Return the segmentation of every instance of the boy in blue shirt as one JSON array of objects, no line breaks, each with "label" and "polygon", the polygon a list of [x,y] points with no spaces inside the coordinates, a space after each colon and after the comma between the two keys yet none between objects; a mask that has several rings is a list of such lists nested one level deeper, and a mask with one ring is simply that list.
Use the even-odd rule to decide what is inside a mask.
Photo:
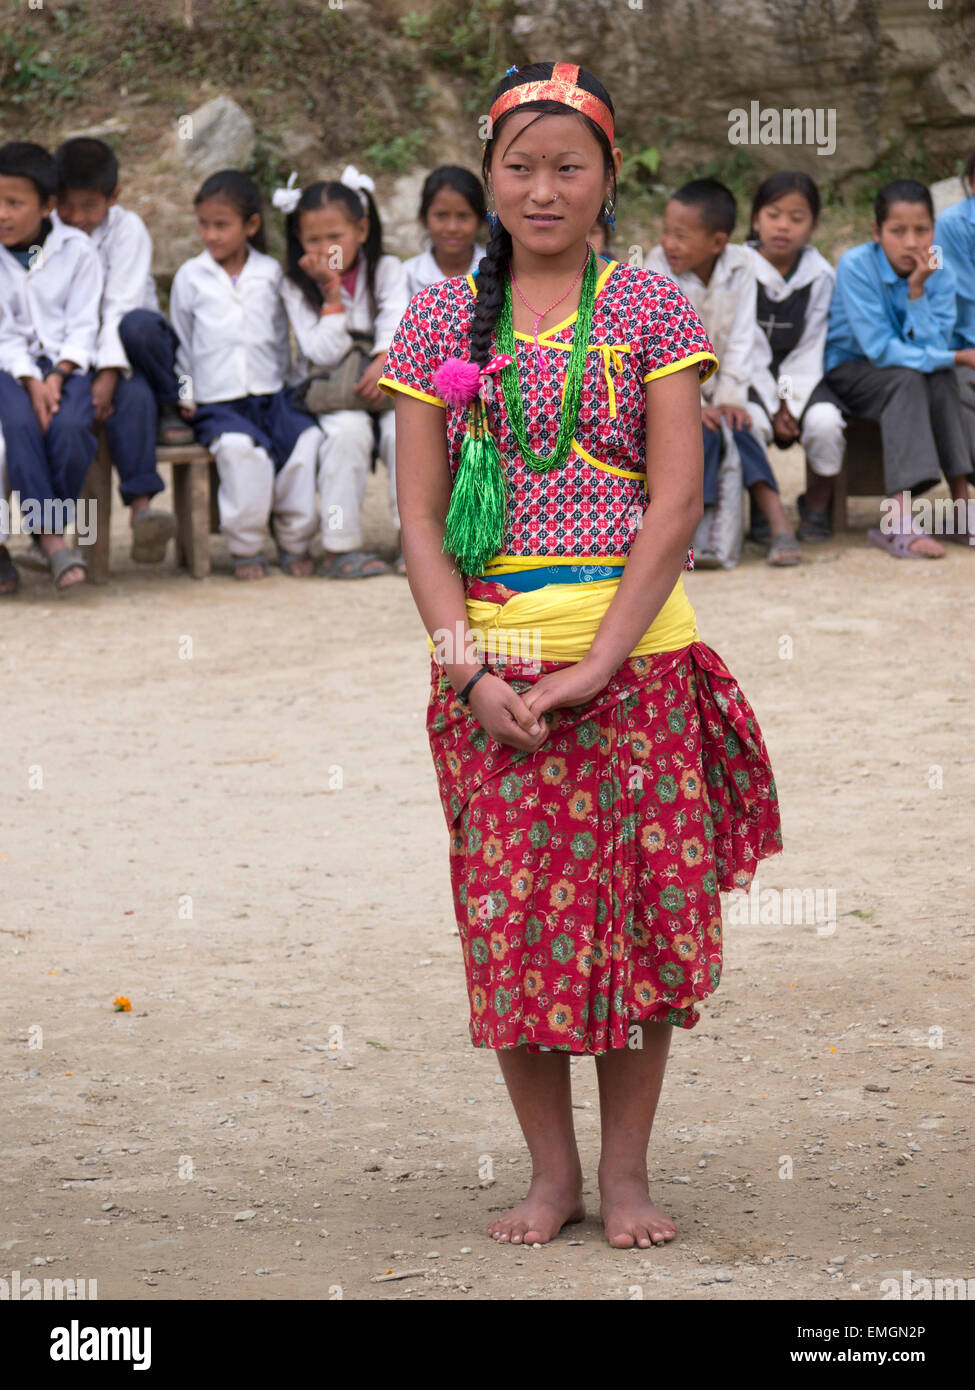
[{"label": "boy in blue shirt", "polygon": [[[956,316],[951,346],[955,349],[975,348],[975,150],[969,155],[961,181],[967,196],[941,213],[935,224],[935,246],[940,249],[944,265],[951,271],[956,287]],[[958,378],[962,401],[968,423],[970,437],[975,438],[975,367],[956,365],[955,373]]]},{"label": "boy in blue shirt", "polygon": [[[881,189],[875,200],[874,240],[846,251],[838,263],[824,358],[824,380],[849,415],[878,420],[882,432],[885,480],[892,530],[870,529],[867,540],[897,558],[939,558],[944,548],[922,531],[911,512],[911,493],[928,490],[945,475],[954,500],[968,500],[968,480],[975,480],[975,456],[964,420],[957,379],[952,369],[956,364],[975,367],[975,349],[951,347],[956,315],[955,282],[949,269],[939,268],[932,250],[934,215],[929,189],[914,180],[898,180]],[[967,543],[967,536],[961,531],[949,537]]]}]

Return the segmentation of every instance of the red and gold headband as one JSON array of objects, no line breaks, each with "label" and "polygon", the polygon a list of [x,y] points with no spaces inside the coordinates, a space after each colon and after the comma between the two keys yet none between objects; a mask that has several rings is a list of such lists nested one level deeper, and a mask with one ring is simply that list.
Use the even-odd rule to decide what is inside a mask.
[{"label": "red and gold headband", "polygon": [[553,65],[551,78],[528,82],[510,89],[497,98],[490,108],[489,117],[492,125],[506,112],[526,103],[543,100],[552,100],[568,106],[591,118],[605,133],[612,148],[614,137],[614,122],[608,107],[596,96],[578,86],[579,65],[560,62]]}]

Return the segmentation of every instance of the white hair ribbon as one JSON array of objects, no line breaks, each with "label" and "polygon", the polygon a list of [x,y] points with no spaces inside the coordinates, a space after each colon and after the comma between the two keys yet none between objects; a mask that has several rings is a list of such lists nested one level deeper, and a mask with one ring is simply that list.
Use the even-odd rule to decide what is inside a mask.
[{"label": "white hair ribbon", "polygon": [[302,195],[302,190],[295,186],[298,174],[293,170],[290,175],[286,186],[275,189],[272,195],[272,205],[287,214],[293,213]]},{"label": "white hair ribbon", "polygon": [[[366,190],[371,193],[375,191],[375,183],[371,177],[358,171],[355,166],[350,164],[344,169],[340,178],[341,183],[360,192]],[[360,200],[364,213],[368,212],[368,201],[360,196]]]}]

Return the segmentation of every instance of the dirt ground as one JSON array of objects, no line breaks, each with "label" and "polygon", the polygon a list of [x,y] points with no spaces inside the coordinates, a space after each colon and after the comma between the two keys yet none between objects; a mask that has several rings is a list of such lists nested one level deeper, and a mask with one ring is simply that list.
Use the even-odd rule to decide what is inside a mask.
[{"label": "dirt ground", "polygon": [[[485,1227],[526,1188],[529,1160],[493,1056],[470,1046],[462,959],[450,903],[446,832],[424,736],[427,651],[405,580],[390,576],[354,585],[273,577],[256,586],[233,583],[223,543],[214,537],[215,575],[196,583],[168,563],[148,572],[129,561],[124,511],[115,507],[112,582],[57,600],[47,576],[25,569],[21,595],[0,609],[4,733],[0,755],[0,1048],[0,1276],[96,1279],[99,1299],[879,1299],[883,1279],[973,1277],[971,959],[975,939],[971,616],[975,555],[955,546],[941,562],[896,562],[863,544],[872,504],[855,504],[851,535],[805,551],[800,568],[772,571],[756,551],[734,571],[687,576],[702,635],[727,661],[755,708],[777,773],[786,851],[760,868],[761,895],[726,924],[726,972],[696,1029],[676,1033],[650,1152],[653,1194],[677,1221],[677,1241],[649,1251],[609,1249],[597,1219],[598,1112],[592,1059],[574,1060],[575,1101],[591,1216],[543,1249],[496,1246]],[[773,889],[819,894],[826,913],[792,924]],[[391,554],[382,475],[370,478],[370,536]],[[783,467],[785,498],[799,490],[798,452]]]}]

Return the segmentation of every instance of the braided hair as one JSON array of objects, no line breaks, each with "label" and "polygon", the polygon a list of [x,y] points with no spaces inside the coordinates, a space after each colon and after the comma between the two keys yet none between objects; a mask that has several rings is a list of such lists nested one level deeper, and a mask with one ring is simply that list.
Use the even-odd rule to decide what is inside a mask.
[{"label": "braided hair", "polygon": [[[504,299],[507,264],[512,252],[511,234],[498,219],[477,272],[477,293],[470,331],[470,360],[483,367],[491,356],[493,330]],[[574,114],[583,119],[601,146],[607,173],[612,173],[613,185],[612,200],[616,202],[616,174],[609,139],[595,121],[560,102],[546,99],[522,104],[503,114],[493,125],[491,136],[486,142],[482,162],[482,177],[486,186],[498,136],[509,116],[517,112],[532,111],[538,114]],[[532,64],[504,77],[493,91],[492,103],[505,92],[528,82],[550,79],[555,65],[552,61]],[[589,71],[580,67],[576,84],[581,88],[597,96],[615,117],[614,107],[607,91]]]},{"label": "braided hair", "polygon": [[349,221],[357,224],[364,215],[368,218],[368,236],[360,250],[365,262],[367,288],[374,313],[376,309],[375,290],[376,267],[383,253],[382,230],[379,214],[371,194],[367,189],[361,190],[361,195],[367,204],[367,211],[363,211],[359,191],[335,181],[319,181],[305,188],[294,210],[286,217],[286,275],[303,293],[310,306],[317,310],[323,306],[324,299],[321,289],[298,264],[305,252],[299,235],[301,213],[308,211],[316,211],[328,204],[340,204]]}]

